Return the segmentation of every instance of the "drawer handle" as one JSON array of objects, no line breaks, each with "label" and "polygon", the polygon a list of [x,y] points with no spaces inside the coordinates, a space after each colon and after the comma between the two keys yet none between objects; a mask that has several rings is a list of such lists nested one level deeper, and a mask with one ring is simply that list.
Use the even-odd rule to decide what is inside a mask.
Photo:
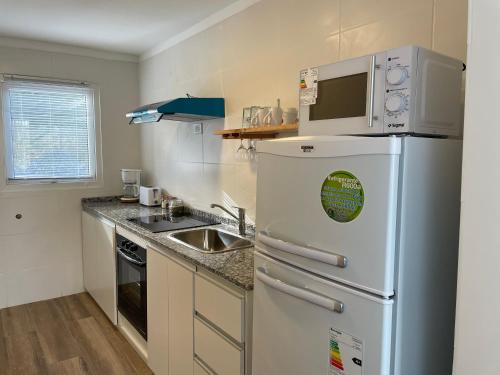
[{"label": "drawer handle", "polygon": [[200,357],[195,354],[194,356],[194,360],[207,374],[212,375],[217,375]]},{"label": "drawer handle", "polygon": [[286,283],[268,274],[263,267],[258,267],[256,270],[256,277],[265,284],[277,290],[297,298],[304,300],[337,313],[343,313],[344,309],[344,303],[335,299],[330,298],[320,294],[311,291],[307,289]]},{"label": "drawer handle", "polygon": [[337,254],[324,252],[325,251],[309,247],[302,246],[288,242],[282,240],[271,236],[262,230],[258,235],[258,240],[264,244],[279,250],[311,259],[315,260],[342,268],[346,267],[348,262],[346,257]]}]

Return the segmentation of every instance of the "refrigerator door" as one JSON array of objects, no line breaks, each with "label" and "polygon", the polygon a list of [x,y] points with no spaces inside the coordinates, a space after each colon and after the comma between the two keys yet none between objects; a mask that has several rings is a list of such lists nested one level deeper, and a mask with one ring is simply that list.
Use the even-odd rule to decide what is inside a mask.
[{"label": "refrigerator door", "polygon": [[366,294],[299,270],[256,252],[255,263],[255,285],[253,319],[253,375],[302,375],[306,374],[323,375],[386,375],[390,373],[391,350],[392,299],[385,299]]},{"label": "refrigerator door", "polygon": [[400,139],[393,137],[298,137],[258,143],[259,156],[257,186],[257,248],[262,252],[307,270],[337,281],[386,297],[394,294],[394,267],[399,155],[401,151]]}]

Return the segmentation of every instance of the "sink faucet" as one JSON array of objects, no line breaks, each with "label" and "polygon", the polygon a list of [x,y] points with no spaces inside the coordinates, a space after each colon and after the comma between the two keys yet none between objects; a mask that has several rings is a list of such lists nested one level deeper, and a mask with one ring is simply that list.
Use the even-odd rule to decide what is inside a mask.
[{"label": "sink faucet", "polygon": [[246,232],[245,213],[245,208],[235,207],[238,211],[238,216],[237,216],[224,207],[218,204],[212,203],[209,207],[213,208],[217,207],[224,211],[231,216],[237,220],[238,220],[239,228],[239,234],[243,236],[244,236]]}]

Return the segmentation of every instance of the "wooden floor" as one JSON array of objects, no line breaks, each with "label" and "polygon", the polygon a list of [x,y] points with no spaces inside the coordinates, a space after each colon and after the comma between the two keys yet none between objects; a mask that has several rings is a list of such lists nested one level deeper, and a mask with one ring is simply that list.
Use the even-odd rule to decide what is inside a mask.
[{"label": "wooden floor", "polygon": [[0,374],[70,374],[74,375],[83,374],[103,375],[120,374],[152,374],[146,364],[105,316],[87,293],[74,295],[0,310]]}]

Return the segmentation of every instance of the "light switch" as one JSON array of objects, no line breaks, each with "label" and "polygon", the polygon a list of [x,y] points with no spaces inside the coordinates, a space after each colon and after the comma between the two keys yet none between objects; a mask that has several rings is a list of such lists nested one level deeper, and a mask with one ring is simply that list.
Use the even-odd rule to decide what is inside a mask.
[{"label": "light switch", "polygon": [[202,123],[195,123],[197,124],[193,124],[193,134],[198,135],[202,134],[203,132],[203,130]]}]

